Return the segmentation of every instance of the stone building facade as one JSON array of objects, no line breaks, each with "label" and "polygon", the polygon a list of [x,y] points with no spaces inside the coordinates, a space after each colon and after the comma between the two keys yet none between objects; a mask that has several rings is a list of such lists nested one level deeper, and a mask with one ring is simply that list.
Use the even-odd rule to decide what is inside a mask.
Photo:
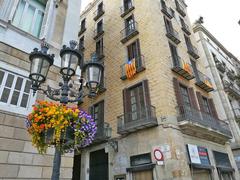
[{"label": "stone building facade", "polygon": [[100,62],[104,63],[104,77],[97,97],[91,100],[86,100],[82,107],[92,114],[98,125],[98,131],[95,143],[89,147],[82,149],[80,153],[75,155],[74,164],[75,179],[88,180],[107,179],[122,180],[188,180],[195,179],[208,180],[212,179],[217,180],[240,179],[230,144],[232,135],[229,125],[231,119],[223,118],[217,111],[214,105],[220,103],[213,100],[213,93],[217,88],[207,76],[207,70],[204,63],[206,57],[197,48],[197,43],[190,25],[185,2],[177,0],[122,0],[118,1],[106,0],[94,0],[81,15],[81,25],[79,33],[79,43],[84,55],[85,62],[89,60],[93,52],[97,53]]},{"label": "stone building facade", "polygon": [[234,155],[238,165],[238,168],[240,168],[240,153],[239,149],[240,139],[240,130],[237,121],[239,120],[240,110],[239,97],[240,99],[240,85],[235,77],[239,74],[240,61],[221,44],[201,23],[195,23],[193,29],[195,34],[198,41],[199,47],[205,56],[204,61],[204,65],[206,68],[208,76],[210,77],[213,84],[215,84],[216,89],[213,94],[213,98],[217,105],[216,109],[217,109],[219,116],[223,119],[228,119],[233,133],[232,147]]},{"label": "stone building facade", "polygon": [[[29,54],[35,47],[39,48],[43,38],[50,45],[50,52],[58,55],[62,45],[68,43],[69,40],[75,39],[76,41],[80,20],[80,11],[81,1],[77,0],[73,0],[69,1],[65,0],[60,1],[50,0],[1,0],[0,3],[0,179],[49,179],[51,178],[54,149],[49,149],[46,155],[42,155],[38,154],[36,149],[32,146],[30,138],[27,134],[24,121],[28,113],[31,112],[32,106],[36,99],[44,99],[44,95],[38,94],[34,98],[30,89],[31,83],[28,78],[30,67]],[[61,179],[71,179],[73,162],[72,154],[67,154],[62,160]],[[54,64],[48,75],[47,83],[51,85],[57,85],[59,69],[60,57],[56,56]]]}]

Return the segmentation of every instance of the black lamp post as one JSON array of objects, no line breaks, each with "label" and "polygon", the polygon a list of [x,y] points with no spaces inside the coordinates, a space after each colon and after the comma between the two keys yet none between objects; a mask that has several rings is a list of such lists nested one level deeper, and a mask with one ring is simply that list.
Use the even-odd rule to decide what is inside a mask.
[{"label": "black lamp post", "polygon": [[[96,55],[92,56],[91,60],[82,67],[81,64],[83,64],[82,54],[77,48],[77,41],[70,41],[70,48],[64,45],[60,52],[61,60],[61,66],[60,73],[64,82],[59,82],[59,88],[57,89],[49,86],[45,89],[42,89],[41,86],[46,80],[49,69],[53,64],[54,60],[54,55],[47,54],[48,46],[44,41],[41,45],[41,51],[35,48],[29,57],[31,63],[29,79],[30,79],[32,83],[33,95],[38,91],[42,92],[49,98],[64,104],[76,102],[82,102],[84,97],[87,96],[92,97],[96,96],[97,91],[99,87],[104,68],[103,65],[97,62],[98,59]],[[74,90],[73,86],[70,82],[76,71],[78,65],[84,71],[86,71],[86,84],[89,91],[86,94],[83,90],[83,79],[80,79],[80,85],[77,90]],[[60,172],[61,157],[61,153],[56,147],[55,152],[53,165],[52,180],[59,180]]]}]

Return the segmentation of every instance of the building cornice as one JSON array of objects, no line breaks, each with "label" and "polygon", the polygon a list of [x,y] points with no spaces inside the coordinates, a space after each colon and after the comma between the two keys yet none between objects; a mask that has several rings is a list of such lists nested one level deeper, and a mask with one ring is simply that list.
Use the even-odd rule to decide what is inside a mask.
[{"label": "building cornice", "polygon": [[225,48],[217,39],[217,38],[214,37],[202,24],[196,23],[193,26],[193,32],[196,33],[200,31],[202,32],[210,38],[221,50],[231,58],[238,62],[239,64],[240,62],[240,60]]}]

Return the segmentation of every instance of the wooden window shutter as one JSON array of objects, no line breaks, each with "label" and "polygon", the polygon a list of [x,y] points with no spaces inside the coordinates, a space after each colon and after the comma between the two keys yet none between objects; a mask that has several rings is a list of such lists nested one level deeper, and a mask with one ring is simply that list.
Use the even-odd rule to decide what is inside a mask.
[{"label": "wooden window shutter", "polygon": [[123,90],[123,100],[124,114],[126,114],[130,112],[131,112],[131,104],[130,100],[131,96],[130,98],[130,93],[128,89],[126,88],[124,89]]},{"label": "wooden window shutter", "polygon": [[140,46],[140,42],[138,38],[136,41],[137,52],[136,53],[136,58],[139,59],[141,58],[141,53]]},{"label": "wooden window shutter", "polygon": [[202,96],[200,92],[196,92],[197,97],[200,109],[200,111],[205,112],[203,102]]},{"label": "wooden window shutter", "polygon": [[145,101],[145,106],[146,108],[150,108],[151,105],[151,101],[150,97],[149,88],[148,80],[144,80],[142,84],[143,86],[143,90]]},{"label": "wooden window shutter", "polygon": [[103,135],[104,131],[104,101],[100,101],[102,102],[98,103],[98,120],[97,124],[98,132],[99,135]]},{"label": "wooden window shutter", "polygon": [[178,106],[179,107],[179,111],[182,115],[184,113],[183,102],[183,101],[180,90],[180,86],[178,80],[175,78],[173,78],[173,83],[176,97]]},{"label": "wooden window shutter", "polygon": [[212,116],[217,119],[219,119],[218,116],[216,109],[214,104],[213,99],[208,99],[209,106],[211,111]]},{"label": "wooden window shutter", "polygon": [[104,122],[104,101],[100,101],[102,102],[98,103],[99,108],[98,115],[100,121],[103,122]]},{"label": "wooden window shutter", "polygon": [[94,109],[93,105],[92,107],[91,105],[88,109],[88,113],[93,117]]},{"label": "wooden window shutter", "polygon": [[198,107],[195,94],[193,88],[188,88],[189,95],[190,99],[191,105],[194,109],[198,110]]}]

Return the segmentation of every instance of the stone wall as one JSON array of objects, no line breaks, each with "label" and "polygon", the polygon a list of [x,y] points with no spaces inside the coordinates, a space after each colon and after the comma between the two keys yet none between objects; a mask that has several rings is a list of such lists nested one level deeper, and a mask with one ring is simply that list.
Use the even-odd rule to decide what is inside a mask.
[{"label": "stone wall", "polygon": [[[50,148],[45,155],[38,154],[37,150],[32,145],[30,137],[27,133],[25,126],[25,122],[26,116],[21,115],[7,112],[5,111],[0,111],[0,179],[51,179],[52,167],[53,161],[54,149]],[[23,70],[29,71],[30,66],[28,58],[28,54],[0,42],[0,61],[4,62],[11,66],[17,67]],[[62,158],[61,173],[61,179],[72,179],[72,171],[73,161],[72,154],[68,154]],[[55,85],[57,80],[59,68],[55,67],[51,67],[49,74],[48,84]],[[44,96],[42,94],[38,94],[36,99],[44,99]]]}]

